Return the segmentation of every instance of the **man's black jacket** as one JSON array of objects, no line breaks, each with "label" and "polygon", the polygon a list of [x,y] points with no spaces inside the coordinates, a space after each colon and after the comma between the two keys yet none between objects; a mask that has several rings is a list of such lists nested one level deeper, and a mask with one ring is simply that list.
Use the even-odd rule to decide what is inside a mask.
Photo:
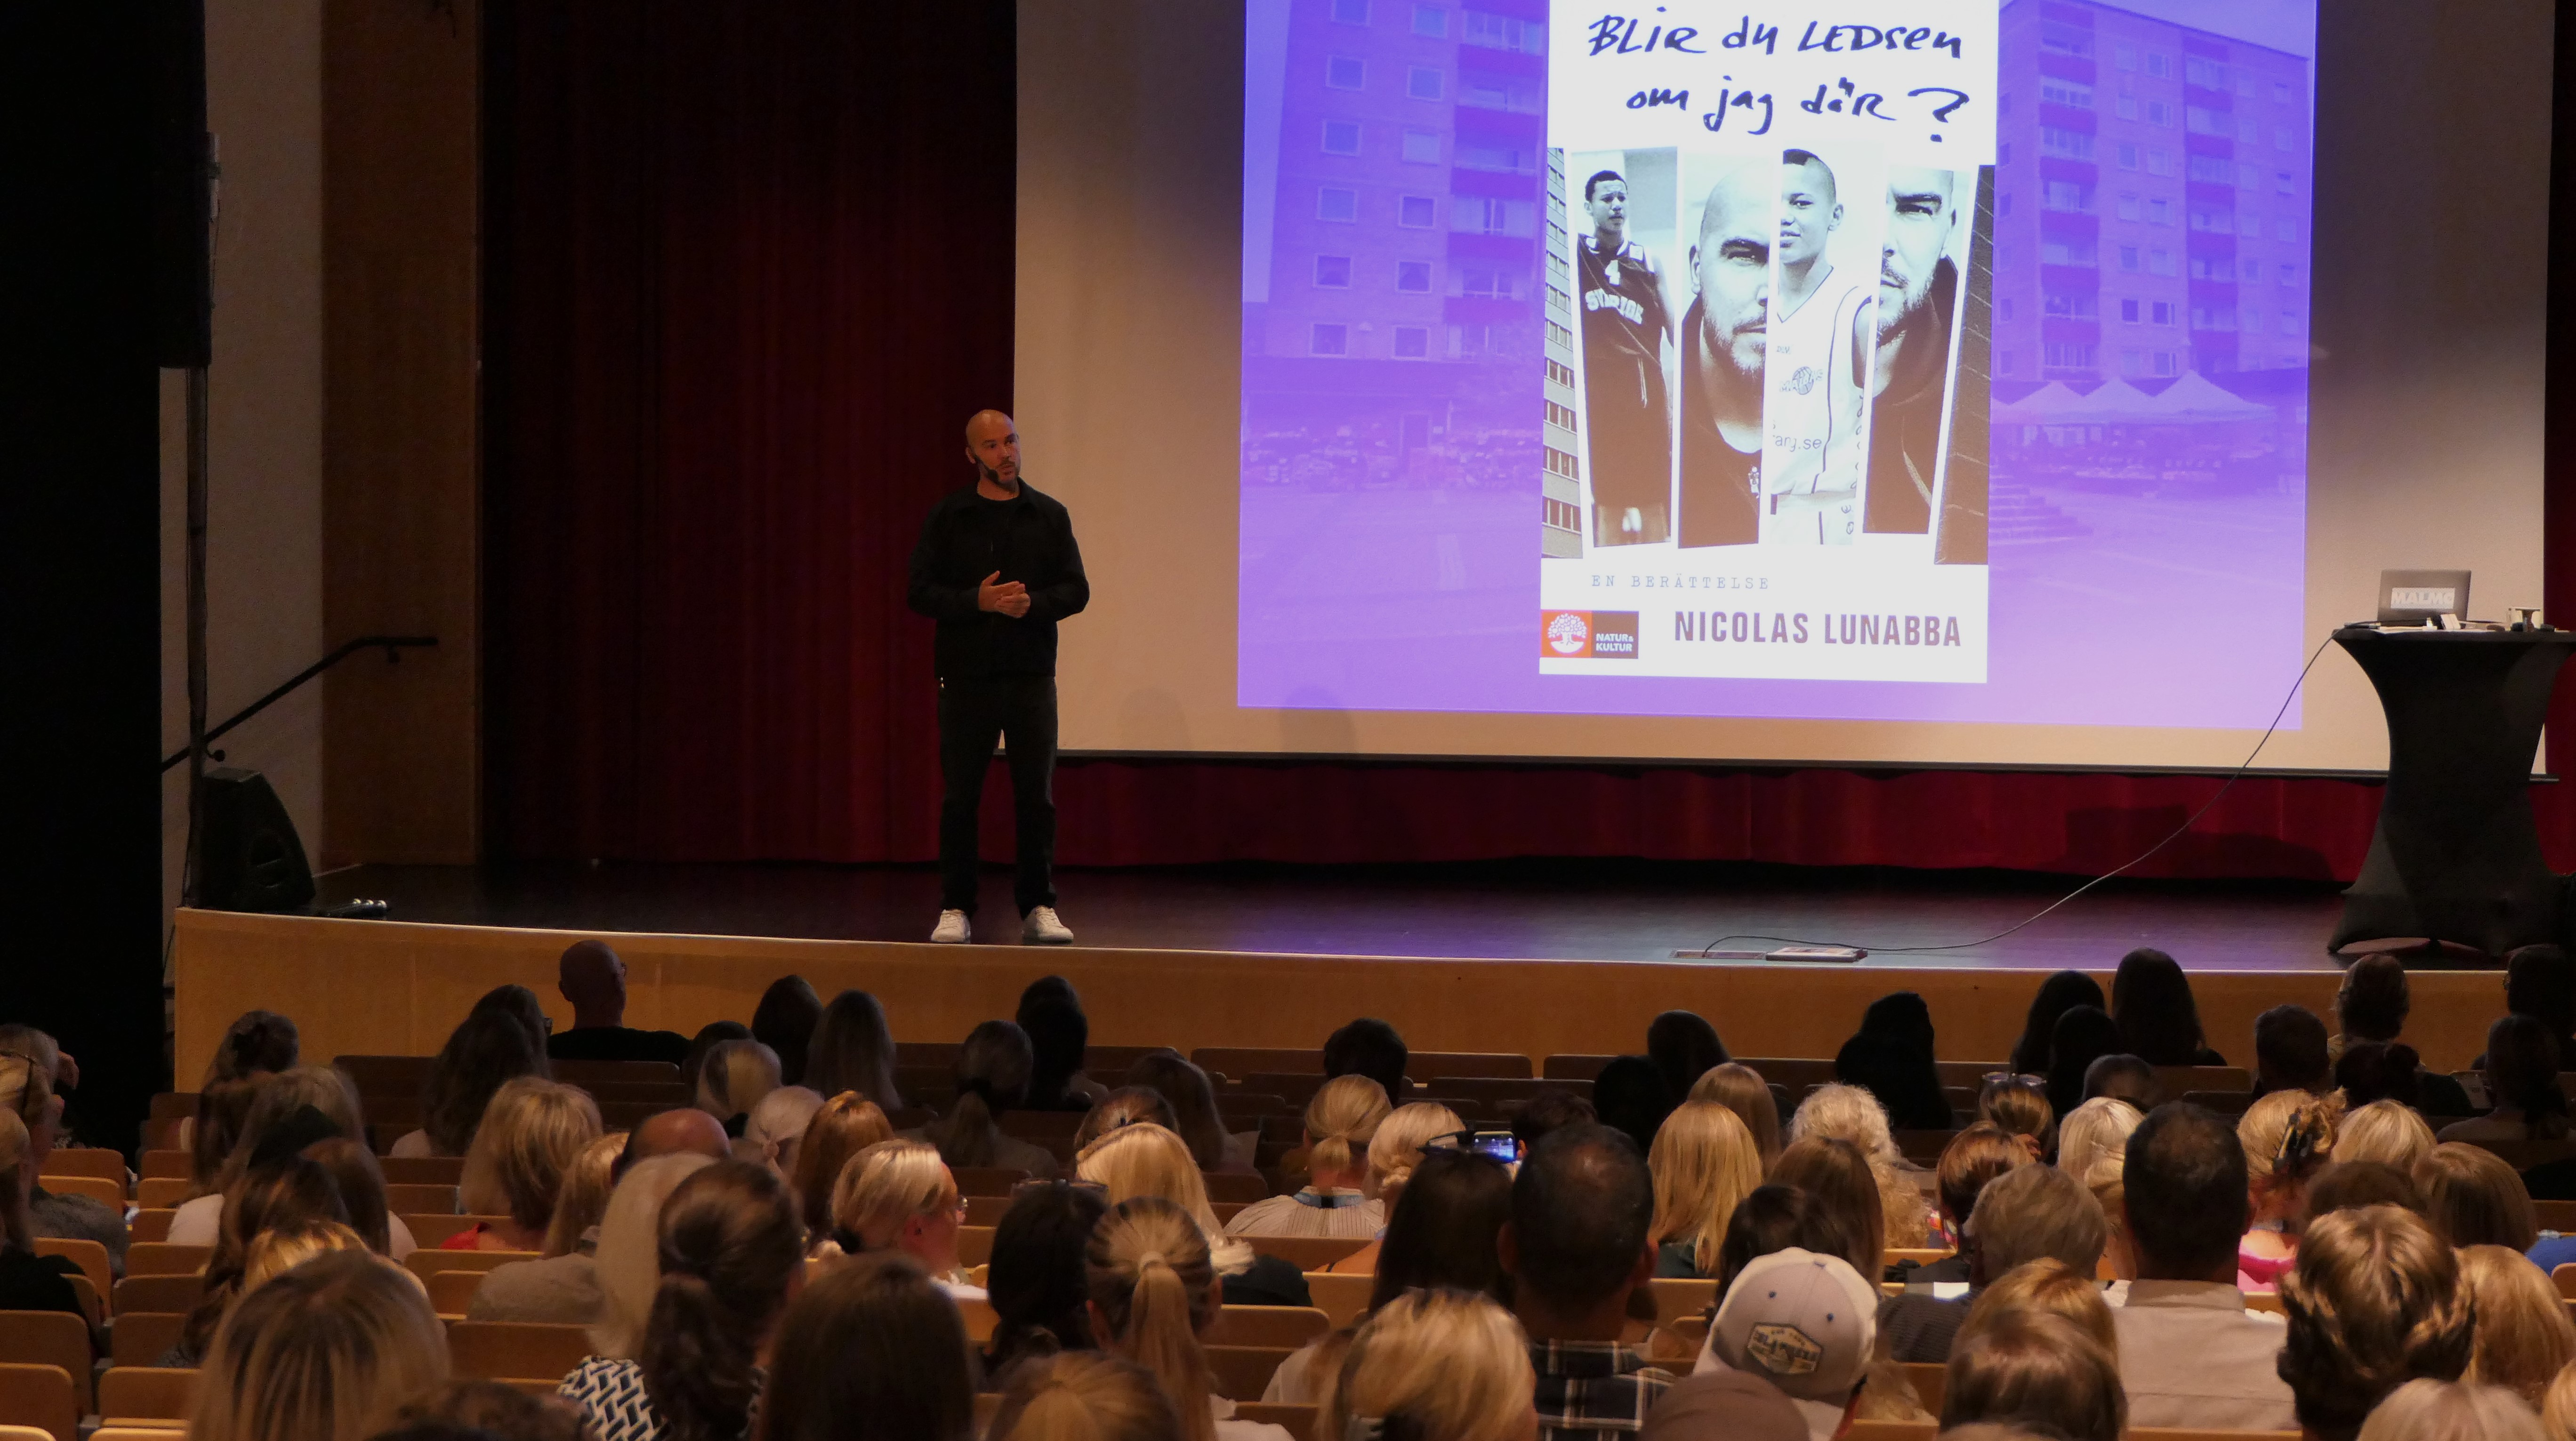
[{"label": "man's black jacket", "polygon": [[[937,621],[935,655],[937,674],[943,680],[1005,675],[1054,675],[1058,621],[1085,609],[1090,592],[1066,507],[1022,481],[1015,500],[989,502],[971,484],[946,495],[932,509],[911,559],[908,598],[910,608]],[[1027,615],[1016,619],[977,608],[977,591],[985,577],[999,571],[1001,582],[1020,581],[1031,600]]]}]

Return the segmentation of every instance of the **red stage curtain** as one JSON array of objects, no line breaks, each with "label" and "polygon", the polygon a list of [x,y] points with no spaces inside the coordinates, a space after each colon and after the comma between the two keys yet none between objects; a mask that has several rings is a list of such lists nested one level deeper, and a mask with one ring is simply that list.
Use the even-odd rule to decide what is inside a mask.
[{"label": "red stage curtain", "polygon": [[[959,426],[976,407],[1008,404],[1012,373],[1013,39],[1010,0],[895,7],[812,0],[705,7],[565,0],[493,8],[489,94],[487,756],[494,853],[531,858],[922,860],[934,855],[936,791],[928,624],[903,608],[903,563],[928,503],[964,477]],[[2127,860],[2211,796],[2216,778],[2041,773],[1788,771],[1172,761],[1075,763],[1059,775],[1066,863],[1461,860],[1516,855],[1614,855],[2092,872]],[[2376,786],[2324,779],[2249,779],[2140,875],[2350,877],[2378,810]],[[2576,868],[2576,804],[2537,792],[2554,865]],[[2570,619],[2576,545],[2551,546],[2552,611]],[[1008,855],[1008,803],[996,785],[986,814],[989,852]],[[2552,534],[2567,527],[2569,485],[2552,475]]]}]

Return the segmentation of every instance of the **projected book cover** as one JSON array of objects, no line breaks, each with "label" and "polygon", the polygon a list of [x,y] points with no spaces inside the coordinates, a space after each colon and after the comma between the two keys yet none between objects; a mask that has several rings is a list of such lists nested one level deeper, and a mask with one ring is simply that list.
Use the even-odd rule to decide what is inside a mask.
[{"label": "projected book cover", "polygon": [[[2262,725],[2298,661],[2305,526],[2306,310],[2314,12],[2311,1],[1895,0],[1551,7],[1542,0],[1253,0],[1247,11],[1239,704],[1265,706],[2222,726]],[[2186,649],[2161,622],[2184,593],[2228,630]]]}]

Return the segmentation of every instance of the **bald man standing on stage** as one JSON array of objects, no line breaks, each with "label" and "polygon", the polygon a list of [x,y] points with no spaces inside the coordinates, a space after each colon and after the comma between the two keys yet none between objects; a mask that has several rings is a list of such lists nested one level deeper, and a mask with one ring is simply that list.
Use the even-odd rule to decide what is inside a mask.
[{"label": "bald man standing on stage", "polygon": [[952,491],[934,506],[910,562],[909,605],[937,621],[935,648],[943,794],[940,831],[942,910],[930,940],[954,944],[970,941],[979,885],[978,822],[982,789],[997,738],[1005,744],[1014,795],[1018,853],[1015,893],[1025,943],[1066,944],[1074,937],[1056,914],[1052,872],[1056,817],[1050,789],[1057,741],[1056,623],[1087,606],[1088,585],[1066,507],[1025,483],[1019,472],[1019,439],[1010,416],[986,409],[967,421],[966,453],[978,472],[975,484]]}]

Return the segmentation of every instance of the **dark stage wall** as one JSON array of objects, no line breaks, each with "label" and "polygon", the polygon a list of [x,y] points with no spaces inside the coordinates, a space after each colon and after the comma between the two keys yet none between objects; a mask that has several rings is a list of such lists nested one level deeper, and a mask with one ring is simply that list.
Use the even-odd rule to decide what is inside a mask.
[{"label": "dark stage wall", "polygon": [[[1009,0],[899,7],[812,0],[710,8],[573,0],[493,8],[488,96],[487,771],[493,852],[523,858],[921,860],[934,854],[936,789],[929,625],[902,606],[904,560],[931,499],[965,479],[958,426],[978,406],[1011,404],[1014,28]],[[2112,775],[1179,762],[1068,764],[1058,779],[1065,862],[1454,860],[1516,855],[1615,855],[2091,871],[2123,862],[2209,798],[2216,779]],[[2140,875],[2350,877],[2377,812],[2378,787],[2327,779],[2250,779]],[[2576,481],[2559,440],[2569,381],[2552,380],[2548,606],[2576,617]],[[2576,869],[2576,804],[2553,785],[2535,791],[2555,866]],[[986,815],[990,853],[1008,854],[1008,806],[997,786]],[[2576,727],[2575,692],[2562,686],[2556,735]]]}]

